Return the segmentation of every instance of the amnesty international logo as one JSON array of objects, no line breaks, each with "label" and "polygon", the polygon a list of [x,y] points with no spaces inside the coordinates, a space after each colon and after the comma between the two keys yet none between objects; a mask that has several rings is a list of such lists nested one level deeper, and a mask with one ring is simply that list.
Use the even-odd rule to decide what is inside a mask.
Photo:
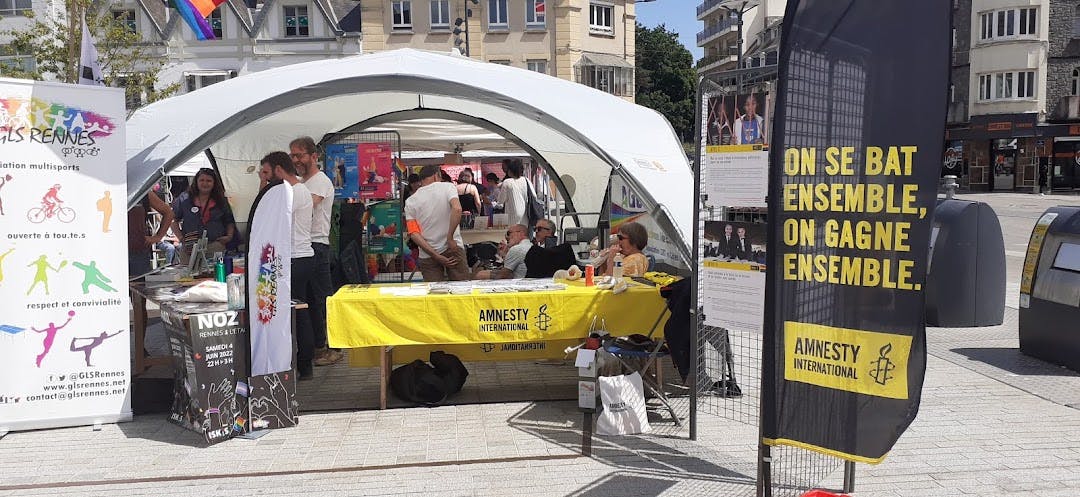
[{"label": "amnesty international logo", "polygon": [[481,349],[484,353],[488,353],[492,352],[495,348],[495,345],[491,343],[484,343],[480,345]]},{"label": "amnesty international logo", "polygon": [[537,316],[536,317],[536,327],[541,331],[547,331],[551,327],[552,319],[550,315],[546,313],[547,308],[547,304],[544,304],[539,307]]},{"label": "amnesty international logo", "polygon": [[885,385],[895,377],[892,373],[896,368],[896,365],[889,357],[892,350],[892,343],[885,345],[879,349],[879,357],[872,362],[873,368],[870,372],[871,376],[878,385]]}]

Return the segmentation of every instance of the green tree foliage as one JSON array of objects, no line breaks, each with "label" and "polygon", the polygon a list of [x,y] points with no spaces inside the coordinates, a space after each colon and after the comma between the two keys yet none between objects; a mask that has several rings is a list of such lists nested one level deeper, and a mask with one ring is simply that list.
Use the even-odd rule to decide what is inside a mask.
[{"label": "green tree foliage", "polygon": [[678,41],[678,33],[669,30],[662,24],[654,28],[646,28],[639,23],[636,27],[636,103],[658,111],[670,122],[676,133],[685,144],[693,142],[694,107],[696,98],[697,77],[691,53]]},{"label": "green tree foliage", "polygon": [[159,89],[157,76],[165,61],[156,55],[150,45],[144,43],[140,35],[129,28],[122,19],[117,19],[104,3],[91,0],[65,0],[66,11],[75,22],[69,23],[69,17],[36,16],[31,10],[24,13],[32,21],[27,27],[0,32],[11,39],[3,48],[5,55],[18,54],[32,57],[36,61],[33,70],[27,71],[20,67],[6,65],[0,68],[2,76],[35,80],[53,80],[76,84],[81,48],[81,25],[78,20],[85,13],[86,22],[94,38],[105,85],[125,88],[129,112],[134,111],[135,107],[168,97],[180,88],[179,82]]}]

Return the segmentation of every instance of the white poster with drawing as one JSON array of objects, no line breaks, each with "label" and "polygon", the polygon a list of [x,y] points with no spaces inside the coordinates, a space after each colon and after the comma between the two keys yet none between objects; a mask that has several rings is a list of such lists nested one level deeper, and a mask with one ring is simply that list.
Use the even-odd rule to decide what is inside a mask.
[{"label": "white poster with drawing", "polygon": [[124,90],[0,78],[0,303],[0,430],[25,430],[131,420],[127,241]]}]

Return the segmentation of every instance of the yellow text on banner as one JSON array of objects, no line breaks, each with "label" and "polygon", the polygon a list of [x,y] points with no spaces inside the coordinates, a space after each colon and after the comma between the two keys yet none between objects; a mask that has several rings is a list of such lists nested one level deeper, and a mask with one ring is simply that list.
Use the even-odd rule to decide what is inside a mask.
[{"label": "yellow text on banner", "polygon": [[908,336],[795,322],[785,322],[784,327],[784,376],[786,380],[810,384],[833,389],[887,398],[908,399],[908,368],[912,338]]}]

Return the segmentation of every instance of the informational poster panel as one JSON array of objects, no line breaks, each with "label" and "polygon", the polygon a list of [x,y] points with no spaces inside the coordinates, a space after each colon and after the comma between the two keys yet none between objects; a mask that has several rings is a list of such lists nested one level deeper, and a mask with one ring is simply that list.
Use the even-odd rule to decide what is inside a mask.
[{"label": "informational poster panel", "polygon": [[394,181],[393,173],[394,167],[392,147],[390,142],[376,142],[374,143],[362,143],[356,144],[357,156],[359,171],[359,188],[360,198],[364,200],[386,199],[391,198]]},{"label": "informational poster panel", "polygon": [[629,222],[638,222],[646,228],[648,235],[648,242],[643,252],[648,257],[654,262],[662,262],[677,267],[682,266],[682,256],[676,244],[658,225],[648,213],[645,205],[638,193],[621,177],[614,174],[611,178],[611,204],[610,208],[611,222],[611,234],[616,234],[620,225]]},{"label": "informational poster panel", "polygon": [[707,99],[707,108],[705,160],[706,169],[703,179],[707,196],[706,204],[715,207],[765,207],[768,183],[768,156],[769,122],[767,117],[768,95],[763,93],[747,93],[738,95],[719,95]]},{"label": "informational poster panel", "polygon": [[335,188],[335,198],[341,200],[360,199],[360,177],[356,144],[332,144],[325,147],[325,171]]},{"label": "informational poster panel", "polygon": [[703,260],[700,269],[700,277],[703,281],[704,321],[706,325],[723,328],[731,331],[761,333],[764,316],[764,307],[766,275],[766,225],[758,223],[718,222],[705,222]]},{"label": "informational poster panel", "polygon": [[0,309],[0,430],[24,430],[130,420],[130,358],[127,280],[127,241],[124,91],[119,89],[0,79]]},{"label": "informational poster panel", "polygon": [[400,228],[401,220],[401,203],[397,201],[388,201],[375,204],[370,207],[370,215],[367,227],[370,241],[367,253],[376,254],[400,254],[402,250],[402,233]]}]

